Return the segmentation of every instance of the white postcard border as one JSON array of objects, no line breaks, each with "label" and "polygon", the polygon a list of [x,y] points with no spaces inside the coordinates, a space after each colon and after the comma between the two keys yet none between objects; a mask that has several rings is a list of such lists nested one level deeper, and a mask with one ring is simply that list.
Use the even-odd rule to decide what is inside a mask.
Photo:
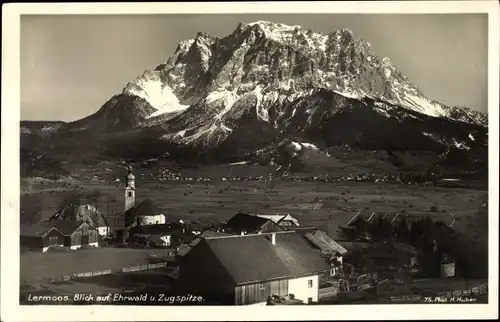
[{"label": "white postcard border", "polygon": [[[357,320],[370,319],[375,320],[398,319],[463,319],[498,318],[498,162],[499,50],[499,7],[497,1],[373,1],[353,2],[316,2],[178,3],[114,3],[8,4],[3,6],[2,29],[2,133],[1,220],[1,315],[3,321],[95,321],[100,320],[119,321],[212,320]],[[19,134],[20,104],[20,14],[146,14],[236,13],[361,13],[365,14],[384,13],[408,13],[415,14],[438,13],[489,13],[488,98],[489,104],[489,228],[489,304],[423,305],[362,305],[242,307],[106,306],[19,306]]]}]

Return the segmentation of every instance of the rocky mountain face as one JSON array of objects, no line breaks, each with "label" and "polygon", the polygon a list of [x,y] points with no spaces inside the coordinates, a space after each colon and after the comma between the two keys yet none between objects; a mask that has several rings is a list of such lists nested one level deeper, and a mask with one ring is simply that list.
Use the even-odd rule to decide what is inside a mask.
[{"label": "rocky mountain face", "polygon": [[[59,126],[55,136],[62,140],[69,135],[90,135],[98,140],[114,136],[113,147],[115,155],[126,154],[131,142],[148,138],[152,149],[162,154],[167,150],[181,150],[210,151],[220,156],[238,157],[276,143],[292,136],[326,147],[345,144],[367,149],[398,150],[430,150],[445,154],[450,150],[471,151],[486,147],[487,141],[487,115],[462,107],[449,107],[429,99],[385,57],[377,57],[369,43],[355,36],[350,30],[344,29],[322,34],[300,27],[261,21],[250,24],[239,24],[231,34],[223,38],[214,37],[204,33],[198,33],[195,38],[181,42],[174,53],[167,61],[128,83],[123,90],[108,101],[94,114],[81,120]],[[123,152],[117,152],[118,141],[122,142]]]}]

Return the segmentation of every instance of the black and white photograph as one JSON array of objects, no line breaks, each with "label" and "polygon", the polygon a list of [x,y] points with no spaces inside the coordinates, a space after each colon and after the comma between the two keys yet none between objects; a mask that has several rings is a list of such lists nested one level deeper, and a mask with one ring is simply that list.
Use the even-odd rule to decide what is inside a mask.
[{"label": "black and white photograph", "polygon": [[[12,78],[2,72],[2,282],[8,279],[16,289],[2,292],[20,310],[90,309],[96,320],[100,309],[120,313],[119,321],[131,319],[126,307],[147,312],[168,312],[176,307],[190,313],[204,309],[237,307],[280,312],[311,312],[320,308],[330,320],[336,311],[352,317],[372,311],[389,319],[388,305],[409,315],[469,310],[498,319],[498,55],[498,8],[497,2],[477,1],[478,8],[456,4],[447,12],[441,8],[452,1],[429,1],[407,12],[376,9],[376,0],[364,13],[362,3],[314,3],[325,8],[314,13],[307,2],[233,3],[163,3],[162,10],[127,11],[125,2],[96,12],[90,3],[78,9],[69,4],[51,13],[49,7],[18,14],[16,52],[2,55],[2,65],[19,74]],[[252,311],[231,311],[237,319],[250,320]],[[410,3],[391,2],[400,9]]]}]

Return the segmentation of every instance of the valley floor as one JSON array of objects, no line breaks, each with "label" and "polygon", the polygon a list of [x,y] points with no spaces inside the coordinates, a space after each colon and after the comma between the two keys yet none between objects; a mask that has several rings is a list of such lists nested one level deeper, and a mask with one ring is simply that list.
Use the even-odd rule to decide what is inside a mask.
[{"label": "valley floor", "polygon": [[[368,216],[372,213],[387,213],[392,216],[401,211],[405,211],[409,219],[429,215],[435,220],[441,220],[450,225],[456,217],[453,228],[467,233],[475,229],[475,216],[483,199],[487,197],[487,191],[385,183],[347,182],[337,182],[327,183],[315,181],[307,181],[297,182],[280,180],[266,181],[232,181],[214,180],[207,182],[183,181],[159,181],[142,179],[139,177],[137,181],[136,202],[146,199],[152,199],[166,216],[169,222],[180,218],[202,223],[223,222],[239,211],[265,214],[288,213],[297,218],[303,226],[321,226],[331,234],[358,212]],[[46,187],[21,196],[22,221],[40,221],[48,218],[58,210],[71,188]],[[121,185],[101,183],[81,184],[77,191],[83,193],[98,191],[100,196],[93,202],[112,224],[115,214],[123,211],[124,189]]]},{"label": "valley floor", "polygon": [[[387,213],[392,216],[404,210],[410,219],[429,215],[435,220],[441,220],[450,225],[454,219],[453,228],[458,231],[479,237],[486,247],[487,234],[476,227],[477,213],[481,202],[487,195],[487,191],[429,187],[399,184],[355,182],[337,182],[329,183],[310,181],[297,182],[280,180],[266,181],[232,181],[214,180],[207,182],[185,181],[159,181],[142,179],[137,180],[136,200],[152,199],[167,217],[167,221],[173,221],[180,218],[199,222],[203,224],[223,222],[241,210],[263,214],[289,213],[299,220],[301,226],[316,226],[335,238],[341,238],[337,226],[346,224],[358,211],[367,216],[374,212]],[[58,275],[126,267],[147,264],[149,255],[157,250],[102,248],[95,250],[84,250],[67,253],[21,254],[21,279],[28,281],[41,274],[47,277]],[[38,221],[48,218],[56,212],[67,195],[74,187],[46,187],[21,196],[22,221]],[[70,293],[74,290],[89,289],[89,292],[124,292],[127,284],[108,282],[118,279],[113,274],[100,277],[91,277],[98,282],[85,281],[64,281],[57,285],[39,285],[34,291],[32,283],[24,293],[37,292],[53,294]],[[106,216],[110,223],[123,208],[124,189],[121,185],[101,183],[81,184],[77,190],[84,193],[100,191],[96,205]],[[154,270],[136,274],[150,276]],[[152,277],[148,277],[144,283],[148,284]],[[137,290],[137,286],[131,286],[131,290]]]}]

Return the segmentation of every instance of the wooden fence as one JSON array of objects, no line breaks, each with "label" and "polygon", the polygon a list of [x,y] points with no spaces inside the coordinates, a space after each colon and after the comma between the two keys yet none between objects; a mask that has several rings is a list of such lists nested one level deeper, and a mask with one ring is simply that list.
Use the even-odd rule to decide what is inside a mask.
[{"label": "wooden fence", "polygon": [[166,267],[168,262],[157,262],[159,263],[139,265],[141,266],[126,267],[119,269],[109,269],[101,270],[90,272],[83,272],[77,273],[70,275],[53,277],[45,278],[34,278],[30,280],[26,280],[22,281],[22,284],[25,283],[41,282],[45,281],[52,282],[60,282],[78,279],[113,274],[122,273],[126,273],[142,271],[156,269]]},{"label": "wooden fence", "polygon": [[451,292],[443,292],[438,294],[438,297],[450,298],[454,298],[458,297],[476,295],[483,295],[488,293],[488,284],[484,284],[468,289],[459,290]]},{"label": "wooden fence", "polygon": [[[488,284],[484,284],[469,289],[465,289],[447,292],[442,292],[437,294],[437,297],[442,300],[446,299],[450,299],[462,297],[466,297],[476,295],[484,295],[488,293]],[[418,301],[423,301],[425,296],[417,295],[404,295],[402,296],[398,296],[390,297],[390,300],[395,302]]]}]

